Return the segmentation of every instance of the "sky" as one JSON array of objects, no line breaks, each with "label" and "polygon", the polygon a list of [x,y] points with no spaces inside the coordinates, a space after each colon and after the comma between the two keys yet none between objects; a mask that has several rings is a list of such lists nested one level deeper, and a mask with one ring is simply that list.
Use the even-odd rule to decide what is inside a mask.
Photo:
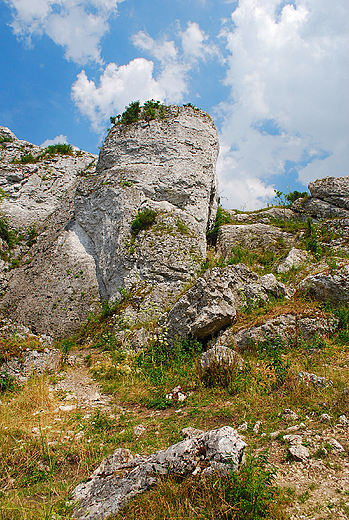
[{"label": "sky", "polygon": [[305,191],[309,182],[318,178],[349,175],[349,0],[294,0],[215,0],[0,0],[0,74],[0,125],[9,127],[20,139],[46,146],[55,142],[68,142],[86,151],[98,153],[109,125],[109,117],[121,113],[131,101],[153,99],[169,104],[191,103],[209,113],[216,123],[220,142],[220,153],[217,165],[221,203],[228,208],[255,210],[272,203],[275,191]]}]

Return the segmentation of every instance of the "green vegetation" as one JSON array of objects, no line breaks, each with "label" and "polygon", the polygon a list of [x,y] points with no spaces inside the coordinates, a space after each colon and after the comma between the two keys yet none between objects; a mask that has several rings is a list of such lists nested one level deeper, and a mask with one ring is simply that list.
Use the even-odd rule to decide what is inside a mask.
[{"label": "green vegetation", "polygon": [[264,519],[275,520],[287,519],[285,515],[275,502],[278,497],[278,490],[275,484],[275,469],[267,463],[267,454],[264,452],[257,456],[249,454],[239,473],[233,472],[226,476],[216,474],[208,478],[189,477],[184,480],[173,477],[163,479],[150,491],[137,497],[126,508],[123,512],[115,516],[115,520],[120,520],[126,518],[130,520],[146,520],[153,518],[159,520],[260,520]]},{"label": "green vegetation", "polygon": [[65,143],[55,143],[57,144],[50,145],[45,149],[42,155],[42,156],[46,156],[47,154],[50,158],[51,157],[55,155],[73,155],[73,150],[72,145]]},{"label": "green vegetation", "polygon": [[64,143],[56,143],[58,144],[50,145],[44,149],[42,153],[36,156],[34,156],[30,153],[23,155],[18,159],[13,159],[11,163],[20,164],[34,164],[40,161],[45,159],[54,157],[56,155],[73,155],[73,150],[72,145]]},{"label": "green vegetation", "polygon": [[306,192],[300,192],[296,190],[292,192],[289,192],[285,194],[281,191],[277,190],[274,190],[275,194],[275,198],[278,204],[282,206],[289,207],[291,207],[294,202],[298,199],[301,198],[308,197],[308,193]]},{"label": "green vegetation", "polygon": [[8,142],[13,142],[13,139],[10,137],[4,135],[0,135],[0,144]]},{"label": "green vegetation", "polygon": [[154,223],[156,219],[157,215],[157,211],[147,208],[146,209],[138,211],[136,218],[132,221],[131,226],[132,233],[135,237],[141,230],[149,229]]},{"label": "green vegetation", "polygon": [[0,372],[0,392],[9,391],[13,391],[15,386],[14,382],[14,378],[10,375],[4,370]]},{"label": "green vegetation", "polygon": [[37,242],[37,240],[38,232],[35,224],[33,224],[29,226],[27,230],[27,246],[30,247]]},{"label": "green vegetation", "polygon": [[145,121],[150,121],[156,119],[160,119],[160,120],[165,118],[168,107],[160,102],[153,99],[146,101],[142,106],[139,101],[133,101],[128,105],[123,113],[116,116],[111,116],[110,119],[111,124],[116,125],[129,125],[138,121],[144,120]]},{"label": "green vegetation", "polygon": [[184,235],[189,235],[190,233],[189,229],[186,223],[181,219],[177,219],[176,224],[178,232]]},{"label": "green vegetation", "polygon": [[228,211],[223,208],[221,207],[223,206],[218,205],[217,210],[215,224],[212,230],[207,233],[207,239],[209,244],[211,245],[215,245],[217,240],[218,233],[220,226],[232,223],[233,220]]}]

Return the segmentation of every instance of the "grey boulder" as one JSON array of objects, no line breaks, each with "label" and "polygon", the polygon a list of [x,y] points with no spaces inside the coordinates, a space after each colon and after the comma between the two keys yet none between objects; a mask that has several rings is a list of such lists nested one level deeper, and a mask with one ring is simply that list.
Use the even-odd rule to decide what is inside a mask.
[{"label": "grey boulder", "polygon": [[106,519],[123,508],[132,497],[148,489],[160,477],[166,475],[170,472],[183,477],[187,475],[200,472],[210,474],[211,470],[230,468],[235,471],[241,462],[246,444],[236,430],[228,426],[200,434],[173,445],[167,449],[159,451],[147,457],[138,456],[134,458],[129,450],[119,449],[102,462],[87,481],[78,485],[73,492],[74,518],[89,520],[95,520]]}]

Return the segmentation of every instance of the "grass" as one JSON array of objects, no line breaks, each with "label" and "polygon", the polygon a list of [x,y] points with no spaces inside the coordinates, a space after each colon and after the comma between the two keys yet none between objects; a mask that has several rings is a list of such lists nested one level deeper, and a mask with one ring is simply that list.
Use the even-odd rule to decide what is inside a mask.
[{"label": "grass", "polygon": [[217,474],[207,478],[191,477],[183,480],[172,477],[161,480],[152,491],[139,496],[127,506],[123,512],[115,516],[115,520],[123,518],[142,520],[153,518],[160,520],[205,520],[258,520],[266,518],[273,520],[286,518],[280,507],[275,507],[274,499],[278,496],[278,490],[274,483],[275,476],[274,469],[267,465],[267,456],[263,454],[256,456],[250,454],[239,472],[224,476]]},{"label": "grass", "polygon": [[45,159],[49,159],[57,155],[67,155],[71,156],[74,154],[73,150],[72,145],[64,143],[57,143],[49,146],[43,150],[43,152],[38,155],[34,156],[30,153],[23,155],[17,159],[13,159],[11,162],[15,164],[34,164],[40,161]]},{"label": "grass", "polygon": [[149,208],[142,210],[144,211],[139,210],[134,220],[132,221],[131,226],[132,233],[135,237],[140,231],[148,229],[153,225],[156,219],[157,215],[157,211],[153,210]]}]

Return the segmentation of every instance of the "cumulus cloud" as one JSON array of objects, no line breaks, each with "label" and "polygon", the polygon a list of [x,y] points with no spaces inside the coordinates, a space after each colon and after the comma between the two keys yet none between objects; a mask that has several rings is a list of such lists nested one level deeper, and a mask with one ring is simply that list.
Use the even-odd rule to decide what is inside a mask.
[{"label": "cumulus cloud", "polygon": [[[291,163],[298,174],[298,180],[306,185],[311,180],[328,175],[348,175],[348,135],[347,86],[349,82],[347,62],[348,34],[345,21],[348,17],[348,6],[346,0],[339,0],[330,6],[325,0],[296,0],[290,4],[276,0],[240,0],[239,5],[231,17],[232,24],[225,22],[221,34],[228,52],[225,84],[231,88],[230,99],[218,107],[223,122],[221,134],[222,149],[219,166],[222,187],[231,204],[239,204],[235,187],[244,182],[247,208],[252,209],[261,205],[261,198],[269,196],[277,175],[285,175],[285,167]],[[256,185],[252,179],[259,179],[260,196],[256,198]]]},{"label": "cumulus cloud", "polygon": [[40,145],[42,148],[46,148],[50,145],[61,143],[59,144],[68,144],[67,137],[68,136],[64,135],[60,134],[52,139],[47,139]]},{"label": "cumulus cloud", "polygon": [[57,44],[62,46],[65,50],[65,57],[78,63],[82,64],[92,61],[101,63],[100,46],[100,40],[109,29],[108,20],[117,10],[117,5],[124,0],[7,0],[8,5],[12,8],[13,16],[12,28],[16,36],[31,45],[32,36],[46,34]]},{"label": "cumulus cloud", "polygon": [[[131,101],[138,99],[142,102],[152,98],[168,103],[180,103],[188,91],[189,75],[191,70],[198,62],[218,53],[217,49],[208,42],[208,38],[198,25],[189,23],[185,32],[178,31],[178,36],[183,45],[182,50],[174,41],[163,38],[153,39],[148,33],[141,31],[132,36],[132,42],[136,48],[148,54],[153,60],[142,58],[137,58],[124,65],[118,66],[114,63],[109,63],[99,78],[99,84],[93,80],[89,80],[84,70],[78,75],[72,87],[72,99],[82,114],[90,120],[93,128],[96,132],[102,133],[106,123],[111,115],[115,115],[123,111],[125,106]],[[154,61],[158,62],[159,71],[155,73]],[[189,51],[189,41],[193,42],[193,47]]]}]

